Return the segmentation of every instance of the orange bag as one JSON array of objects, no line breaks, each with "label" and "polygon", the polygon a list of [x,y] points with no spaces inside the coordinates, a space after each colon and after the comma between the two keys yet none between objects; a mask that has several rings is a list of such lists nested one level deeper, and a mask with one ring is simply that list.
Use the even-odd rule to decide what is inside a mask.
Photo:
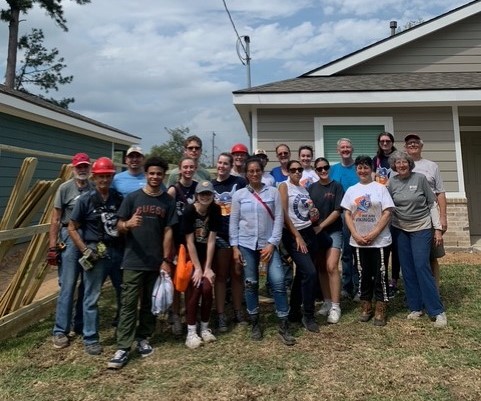
[{"label": "orange bag", "polygon": [[177,259],[177,265],[175,271],[173,282],[175,289],[180,292],[185,292],[187,288],[192,275],[193,268],[193,264],[189,257],[187,250],[184,244],[180,244],[179,251]]}]

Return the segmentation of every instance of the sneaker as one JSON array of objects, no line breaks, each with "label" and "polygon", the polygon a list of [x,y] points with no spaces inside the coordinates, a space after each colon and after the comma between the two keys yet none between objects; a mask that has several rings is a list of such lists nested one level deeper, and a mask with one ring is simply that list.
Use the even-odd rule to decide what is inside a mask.
[{"label": "sneaker", "polygon": [[341,315],[341,310],[338,308],[331,308],[331,309],[327,318],[327,322],[331,324],[336,324],[339,322]]},{"label": "sneaker", "polygon": [[248,323],[245,319],[243,314],[242,311],[238,310],[235,310],[234,313],[234,322],[239,325],[244,326],[248,325]]},{"label": "sneaker", "polygon": [[96,342],[94,343],[85,345],[85,352],[90,355],[99,355],[102,353],[103,349],[100,343]]},{"label": "sneaker", "polygon": [[418,320],[422,317],[424,313],[421,311],[412,311],[408,314],[407,319],[410,320]]},{"label": "sneaker", "polygon": [[228,331],[228,327],[226,319],[225,314],[221,313],[219,314],[218,315],[218,331],[222,333],[224,333]]},{"label": "sneaker", "polygon": [[153,352],[154,351],[152,347],[147,339],[143,339],[139,341],[138,340],[137,349],[138,353],[143,357],[147,357],[151,355]]},{"label": "sneaker", "polygon": [[443,313],[438,314],[434,323],[434,327],[438,328],[442,328],[447,326],[447,317],[444,311]]},{"label": "sneaker", "polygon": [[69,346],[70,342],[68,337],[65,334],[61,333],[59,334],[55,334],[53,337],[53,347],[57,349],[61,349],[66,347]]},{"label": "sneaker", "polygon": [[177,337],[182,335],[183,329],[181,320],[179,315],[177,314],[172,314],[170,318],[172,323],[170,324],[172,324],[171,328],[173,335]]},{"label": "sneaker", "polygon": [[217,340],[216,338],[212,333],[210,329],[206,329],[201,331],[201,336],[202,340],[206,343],[212,342]]},{"label": "sneaker", "polygon": [[309,317],[303,316],[302,319],[302,323],[303,325],[308,331],[317,333],[318,331],[319,333],[319,326],[316,322],[314,318],[315,317]]},{"label": "sneaker", "polygon": [[324,316],[328,316],[331,309],[332,304],[328,302],[323,302],[320,308],[317,313],[317,315]]},{"label": "sneaker", "polygon": [[188,333],[185,343],[186,346],[191,349],[195,349],[199,347],[202,343],[202,339],[194,332],[190,333]]},{"label": "sneaker", "polygon": [[129,352],[125,350],[117,350],[114,355],[110,360],[108,363],[108,368],[115,369],[121,369],[126,364],[128,360]]}]

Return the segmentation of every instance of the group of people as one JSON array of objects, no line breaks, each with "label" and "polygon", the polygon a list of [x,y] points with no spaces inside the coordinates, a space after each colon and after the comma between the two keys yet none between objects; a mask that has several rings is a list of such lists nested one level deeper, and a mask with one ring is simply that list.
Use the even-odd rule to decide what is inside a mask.
[{"label": "group of people", "polygon": [[[184,155],[165,183],[168,166],[160,157],[145,158],[141,148],[133,145],[126,154],[127,171],[116,174],[113,162],[104,156],[91,163],[87,154],[79,153],[72,158],[73,178],[60,186],[55,201],[50,232],[48,263],[59,266],[60,290],[53,333],[54,348],[69,346],[71,332],[82,334],[86,353],[100,355],[98,301],[103,283],[109,276],[117,295],[117,312],[111,323],[116,326],[117,350],[107,366],[117,369],[126,365],[133,342],[142,358],[151,355],[153,348],[148,341],[155,329],[155,317],[151,312],[152,291],[160,269],[171,275],[175,273],[175,259],[180,246],[185,246],[193,265],[192,275],[184,295],[175,290],[169,317],[174,335],[183,335],[181,300],[185,299],[186,346],[192,349],[216,340],[210,325],[211,309],[215,305],[217,333],[227,332],[230,322],[246,326],[245,312],[251,325],[251,340],[262,340],[263,328],[259,305],[260,274],[264,271],[279,323],[278,338],[288,347],[297,343],[289,327],[296,322],[312,332],[320,332],[315,314],[324,316],[330,324],[337,324],[341,317],[341,295],[361,301],[359,321],[381,326],[387,323],[387,303],[397,286],[401,269],[409,312],[408,319],[420,319],[425,312],[434,319],[435,327],[445,327],[447,319],[439,294],[439,268],[436,258],[444,255],[442,235],[447,228],[445,192],[437,165],[421,157],[423,142],[417,134],[406,135],[405,152],[396,151],[393,134],[383,132],[378,137],[378,152],[374,158],[362,154],[353,160],[354,147],[348,138],[339,139],[337,149],[341,162],[333,165],[323,156],[313,161],[313,148],[306,145],[299,147],[297,160],[292,158],[289,146],[281,143],[275,150],[280,164],[270,172],[264,171],[268,161],[267,152],[259,148],[250,156],[246,145],[238,144],[218,156],[215,178],[199,164],[203,143],[198,136],[189,136],[184,143]],[[229,318],[225,308],[229,290],[233,311]],[[316,314],[315,301],[322,297],[323,302]],[[391,282],[387,276],[390,256],[392,269]],[[338,266],[342,259],[342,277]]]}]

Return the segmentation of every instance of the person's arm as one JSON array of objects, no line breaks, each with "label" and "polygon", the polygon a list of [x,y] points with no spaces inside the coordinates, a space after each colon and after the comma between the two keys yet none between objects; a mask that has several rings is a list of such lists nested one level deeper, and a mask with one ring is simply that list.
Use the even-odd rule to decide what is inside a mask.
[{"label": "person's arm", "polygon": [[345,209],[344,214],[345,212],[345,218],[344,220],[355,242],[361,246],[363,246],[367,245],[367,244],[364,238],[357,233],[353,219],[352,213],[349,209]]},{"label": "person's arm", "polygon": [[173,231],[171,226],[167,226],[164,228],[163,249],[163,260],[159,268],[164,271],[170,275],[171,273],[171,269],[173,262],[167,258],[172,253],[173,243]]},{"label": "person's arm", "polygon": [[296,229],[289,216],[288,207],[289,209],[288,200],[288,191],[287,184],[284,182],[278,186],[279,193],[284,214],[284,224],[285,226],[291,234],[294,239],[295,237],[297,250],[303,253],[307,253],[308,250],[304,240],[297,229]]},{"label": "person's arm", "polygon": [[52,214],[51,218],[51,222],[49,230],[49,246],[47,254],[47,263],[51,266],[57,266],[59,259],[59,251],[57,248],[58,235],[60,228],[62,211],[58,208],[54,208]]},{"label": "person's arm", "polygon": [[201,283],[202,278],[203,274],[202,270],[202,266],[198,257],[197,250],[194,243],[195,239],[194,237],[194,233],[190,233],[185,236],[186,240],[186,244],[189,255],[194,267],[194,271],[191,279],[195,287],[199,287]]},{"label": "person's arm", "polygon": [[69,235],[77,248],[79,249],[81,253],[84,253],[87,249],[87,247],[85,243],[79,233],[78,230],[80,227],[80,223],[76,221],[72,220],[71,219],[68,225],[68,231]]},{"label": "person's arm", "polygon": [[216,232],[212,231],[209,234],[207,244],[207,248],[206,263],[205,261],[203,276],[206,278],[213,284],[215,276],[215,274],[212,269],[212,264],[214,256],[216,240]]},{"label": "person's arm", "polygon": [[439,212],[442,229],[443,233],[447,231],[448,226],[447,219],[447,203],[446,196],[445,192],[441,192],[436,194],[437,198],[437,202],[439,206]]}]

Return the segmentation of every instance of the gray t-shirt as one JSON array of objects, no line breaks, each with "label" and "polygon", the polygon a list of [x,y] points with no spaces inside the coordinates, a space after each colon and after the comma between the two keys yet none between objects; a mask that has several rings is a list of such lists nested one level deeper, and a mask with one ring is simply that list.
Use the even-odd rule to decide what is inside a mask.
[{"label": "gray t-shirt", "polygon": [[76,203],[78,199],[82,194],[87,192],[94,187],[91,181],[87,180],[87,184],[85,187],[81,188],[78,187],[74,179],[73,178],[61,184],[58,189],[54,200],[54,208],[62,210],[61,221],[61,225],[66,225],[70,220],[72,212]]},{"label": "gray t-shirt", "polygon": [[[198,165],[196,172],[193,177],[193,180],[199,182],[205,180],[211,181],[211,177],[209,172],[205,169],[199,166]],[[175,183],[179,181],[179,168],[175,168],[170,171],[169,179],[168,177],[167,187],[169,187],[176,184]]]},{"label": "gray t-shirt", "polygon": [[396,207],[393,211],[392,222],[393,226],[410,232],[432,227],[431,218],[431,208],[436,200],[436,196],[431,189],[426,178],[423,174],[412,172],[408,178],[403,179],[396,175],[391,177],[387,186]]},{"label": "gray t-shirt", "polygon": [[445,191],[444,185],[440,174],[439,167],[435,162],[425,159],[421,159],[415,162],[415,166],[413,170],[415,172],[423,174],[427,179],[429,185],[432,190],[435,194],[444,193]]}]

